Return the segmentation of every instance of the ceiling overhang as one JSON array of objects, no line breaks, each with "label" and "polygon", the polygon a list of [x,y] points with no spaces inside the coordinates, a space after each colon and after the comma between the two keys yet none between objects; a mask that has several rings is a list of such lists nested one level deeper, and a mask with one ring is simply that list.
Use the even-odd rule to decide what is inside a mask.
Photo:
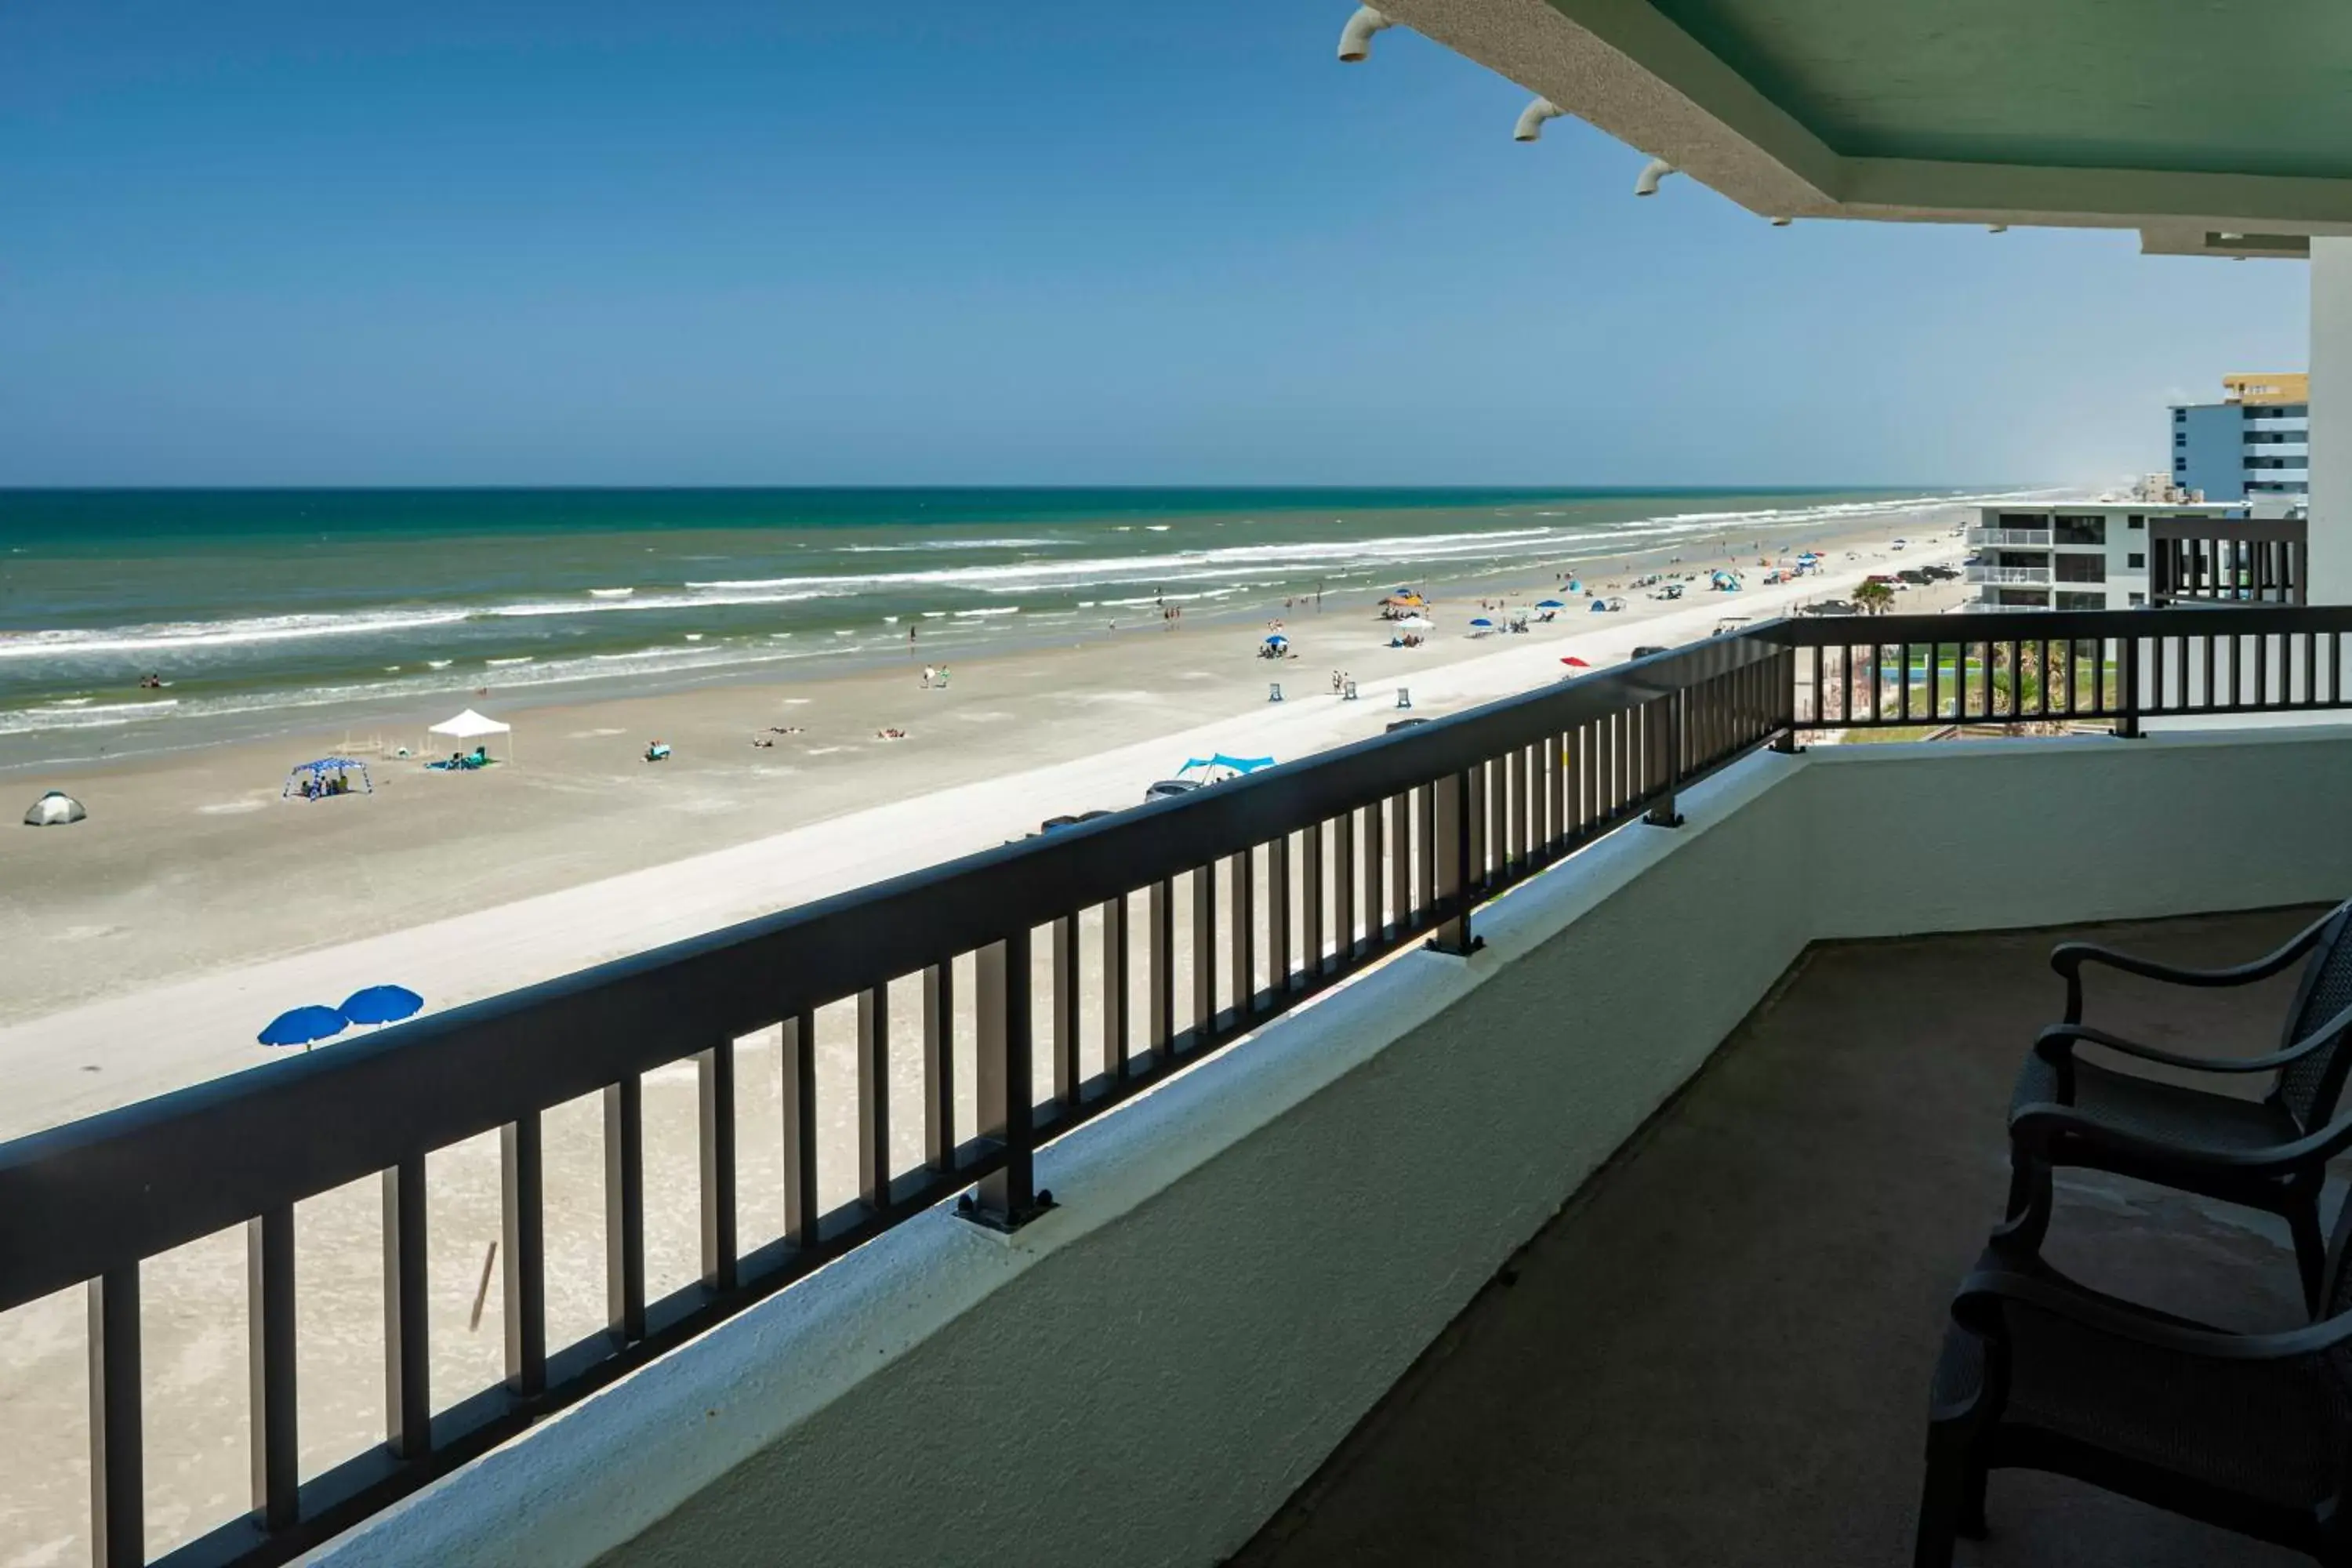
[{"label": "ceiling overhang", "polygon": [[[1500,74],[1762,216],[2139,229],[2147,253],[2215,256],[2304,257],[2313,235],[2352,235],[2352,179],[2164,168],[2077,167],[2045,162],[1959,162],[1844,154],[1644,0],[1380,0],[1389,16]],[[2180,92],[2218,92],[2218,81],[2179,83]]]}]

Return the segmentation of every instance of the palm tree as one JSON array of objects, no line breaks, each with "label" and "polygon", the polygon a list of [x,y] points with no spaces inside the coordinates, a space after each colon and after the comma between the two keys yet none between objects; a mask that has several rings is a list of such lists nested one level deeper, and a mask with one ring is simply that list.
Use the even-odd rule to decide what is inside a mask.
[{"label": "palm tree", "polygon": [[1865,581],[1853,591],[1853,602],[1867,614],[1877,615],[1891,609],[1895,596],[1894,590],[1885,583]]}]

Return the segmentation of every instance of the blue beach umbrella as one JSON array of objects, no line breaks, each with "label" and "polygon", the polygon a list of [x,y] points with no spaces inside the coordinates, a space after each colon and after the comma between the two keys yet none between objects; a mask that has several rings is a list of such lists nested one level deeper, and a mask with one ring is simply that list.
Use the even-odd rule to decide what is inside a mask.
[{"label": "blue beach umbrella", "polygon": [[1540,609],[1558,609],[1565,607],[1564,602],[1555,599],[1548,599],[1538,602],[1535,607]]},{"label": "blue beach umbrella", "polygon": [[307,1047],[314,1042],[341,1034],[351,1022],[339,1009],[318,1005],[310,1005],[289,1010],[271,1021],[257,1037],[259,1044],[275,1047],[301,1045]]},{"label": "blue beach umbrella", "polygon": [[1266,637],[1264,640],[1268,645],[1280,646],[1286,645],[1289,639],[1286,636],[1279,634],[1273,634]]},{"label": "blue beach umbrella", "polygon": [[423,1000],[418,994],[398,985],[383,984],[366,988],[354,993],[342,1003],[340,1012],[352,1024],[383,1025],[405,1019],[421,1010]]},{"label": "blue beach umbrella", "polygon": [[1491,627],[1494,623],[1490,619],[1484,617],[1478,617],[1468,622],[1468,626],[1481,627]]}]

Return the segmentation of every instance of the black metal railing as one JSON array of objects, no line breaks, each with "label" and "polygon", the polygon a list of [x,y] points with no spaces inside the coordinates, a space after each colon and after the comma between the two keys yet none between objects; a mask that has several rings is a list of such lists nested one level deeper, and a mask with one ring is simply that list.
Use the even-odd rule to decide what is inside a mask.
[{"label": "black metal railing", "polygon": [[[1672,826],[1683,786],[1801,729],[2100,717],[2127,733],[2146,715],[2343,706],[2339,643],[2352,610],[2259,609],[1787,620],[1707,640],[1200,791],[904,877],[0,1145],[0,1310],[77,1286],[88,1291],[93,1552],[103,1568],[147,1562],[140,1292],[142,1264],[191,1241],[243,1226],[247,1261],[252,1509],[159,1559],[173,1565],[280,1563],[920,1211],[953,1197],[976,1223],[1012,1227],[1052,1203],[1034,1180],[1037,1147],[1407,944],[1467,952],[1474,908],[1586,844],[1637,819]],[[296,1205],[370,1178],[382,1185],[385,1441],[306,1478],[297,1437]],[[499,1135],[505,1378],[439,1404],[428,1371],[426,1156],[492,1132]],[[549,1344],[545,1118],[583,1096],[601,1098],[605,1305],[603,1328],[563,1346]],[[654,1069],[688,1061],[697,1079],[698,1279],[649,1300],[645,1081]],[[772,1031],[778,1045],[782,1202],[754,1213],[740,1198],[739,1041]],[[854,1172],[820,1168],[817,1013],[854,1013]],[[911,1062],[892,1043],[893,985],[921,997]],[[920,1157],[894,1159],[894,1115],[920,1121]],[[856,1195],[827,1208],[818,1194],[847,1174]]]},{"label": "black metal railing", "polygon": [[[103,1565],[145,1562],[140,1310],[141,1264],[194,1239],[244,1226],[249,1268],[252,1510],[162,1559],[173,1564],[281,1562],[915,1213],[961,1194],[976,1221],[1016,1226],[1050,1200],[1033,1181],[1037,1145],[1412,942],[1465,952],[1471,908],[1592,839],[1643,815],[1671,820],[1676,789],[1787,731],[1788,653],[1768,642],[1716,640],[862,889],[0,1146],[0,1310],[88,1282],[95,1558]],[[294,1205],[369,1176],[383,1184],[385,1443],[308,1479],[297,1462]],[[430,1384],[425,1156],[494,1131],[501,1142],[506,1378],[445,1406]],[[601,1093],[604,1110],[606,1327],[567,1347],[547,1344],[543,1116],[554,1107]],[[689,1058],[698,1077],[700,1279],[658,1300],[646,1300],[645,1074]],[[746,1214],[737,1194],[736,1041],[782,1029],[782,1212]],[[845,1000],[856,1005],[856,1198],[820,1213],[815,1014]],[[892,1103],[891,985],[915,976],[922,991],[919,1109]],[[970,1087],[956,1080],[959,960],[974,984]],[[903,1168],[892,1159],[892,1116],[912,1110],[923,1121],[923,1158]],[[1080,986],[1097,992],[1089,1032]],[[977,1113],[957,1124],[961,1087]]]},{"label": "black metal railing", "polygon": [[2308,595],[2308,523],[2303,519],[2216,520],[2156,517],[2148,521],[2149,602],[2158,605],[2199,602],[2303,604]]},{"label": "black metal railing", "polygon": [[2352,629],[2352,607],[2245,605],[2167,611],[2019,611],[1937,616],[1829,617],[1773,623],[1748,634],[1792,649],[1796,658],[1790,708],[1801,729],[1860,730],[1981,725],[2105,723],[2125,735],[2137,734],[2145,720],[2346,708],[2345,637]]}]

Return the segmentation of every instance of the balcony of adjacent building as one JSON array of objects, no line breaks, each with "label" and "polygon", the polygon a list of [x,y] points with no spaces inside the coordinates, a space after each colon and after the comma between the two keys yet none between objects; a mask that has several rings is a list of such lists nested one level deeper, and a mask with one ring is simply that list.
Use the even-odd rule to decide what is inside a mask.
[{"label": "balcony of adjacent building", "polygon": [[1972,549],[1995,548],[2049,549],[2053,541],[2052,531],[2047,528],[1970,526],[1968,530],[1965,542]]},{"label": "balcony of adjacent building", "polygon": [[2034,585],[2046,586],[2053,581],[2053,568],[2046,565],[2021,565],[1982,563],[1973,563],[1965,567],[1966,581],[1971,584],[2027,586]]},{"label": "balcony of adjacent building", "polygon": [[[610,1564],[759,1562],[1280,1563],[1548,1559],[1564,1540],[1595,1561],[1872,1561],[1900,1555],[1945,1302],[2000,1212],[2007,1080],[2059,997],[2041,961],[2053,928],[2155,920],[2122,937],[2175,956],[2242,957],[2304,907],[2352,889],[2352,846],[2324,827],[2352,784],[2352,729],[2218,727],[2342,707],[2342,609],[2252,609],[1777,622],[1661,654],[0,1147],[0,1300],[11,1309],[12,1535],[58,1562]],[[2258,1225],[2094,1184],[2072,1187],[2059,1258],[2112,1266],[2102,1284],[2229,1321],[2263,1319],[2293,1288]],[[2005,1474],[1992,1494],[2000,1562],[2262,1561],[2155,1510]],[[2245,1049],[2273,1017],[2269,998],[2115,1014],[2120,1026]],[[2322,637],[2326,668],[2288,655]]]}]

